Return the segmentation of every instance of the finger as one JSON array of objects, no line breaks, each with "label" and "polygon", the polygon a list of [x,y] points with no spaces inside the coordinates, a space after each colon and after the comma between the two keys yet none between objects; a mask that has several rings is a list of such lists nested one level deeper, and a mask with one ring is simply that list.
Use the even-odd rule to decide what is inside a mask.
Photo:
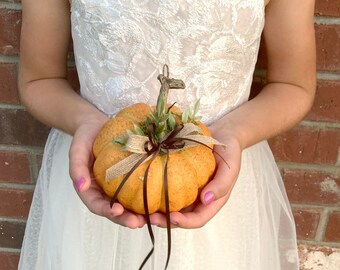
[{"label": "finger", "polygon": [[147,223],[142,215],[138,215],[134,213],[127,211],[126,210],[123,214],[112,219],[111,218],[112,221],[125,227],[127,227],[131,229],[141,228]]},{"label": "finger", "polygon": [[[150,220],[151,224],[162,228],[167,228],[167,222],[166,217],[164,213],[159,213],[157,212],[150,215]],[[177,227],[173,224],[171,224],[171,226],[172,228]]]},{"label": "finger", "polygon": [[133,228],[138,228],[144,226],[145,222],[143,216],[139,215],[126,211],[122,205],[118,203],[114,203],[112,207],[111,207],[108,199],[103,195],[100,192],[97,188],[92,186],[89,190],[80,193],[79,195],[82,200],[89,210],[93,213],[97,215],[105,217],[116,223],[126,227]]},{"label": "finger", "polygon": [[224,197],[218,200],[213,202],[209,205],[200,204],[191,212],[184,212],[186,213],[179,212],[175,212],[171,213],[170,217],[171,219],[171,223],[175,226],[182,228],[189,229],[200,228],[210,221],[223,206],[227,200],[229,196],[229,194]]},{"label": "finger", "polygon": [[91,177],[89,169],[90,161],[92,154],[92,146],[90,142],[83,136],[75,134],[70,147],[69,154],[69,167],[71,179],[72,179],[77,190],[78,191],[82,192],[86,191],[89,187],[91,183]]},{"label": "finger", "polygon": [[161,213],[156,212],[156,213],[151,214],[150,217],[150,221],[152,225],[159,226],[159,225],[164,223],[165,219],[165,215]]},{"label": "finger", "polygon": [[119,204],[115,203],[111,209],[108,201],[99,200],[97,201],[93,201],[92,203],[91,212],[93,213],[107,218],[115,223],[132,229],[139,228],[143,227],[145,225],[145,221],[143,217],[143,216],[130,212],[126,210]]},{"label": "finger", "polygon": [[217,169],[215,173],[214,177],[203,189],[200,195],[201,202],[206,205],[210,204],[210,203],[223,197],[228,194],[233,187],[235,183],[240,170],[241,154],[241,149],[238,144],[234,143],[234,144],[231,143],[225,148],[221,146],[217,146],[213,149],[217,152],[215,152],[215,158],[217,162]]},{"label": "finger", "polygon": [[214,201],[215,201],[227,195],[233,185],[233,178],[230,174],[230,170],[228,166],[223,161],[219,161],[217,165],[217,170],[215,174],[213,179],[204,187],[200,195],[201,202],[206,205],[208,205]]},{"label": "finger", "polygon": [[[150,216],[150,220],[151,224],[161,228],[167,228],[168,226],[167,222],[166,217],[163,213],[155,213],[151,215]],[[171,219],[170,222],[170,228],[177,228],[177,225],[172,223],[171,224]]]},{"label": "finger", "polygon": [[89,189],[85,191],[81,192],[78,192],[78,194],[81,199],[88,209],[93,213],[101,216],[113,218],[114,217],[120,215],[124,212],[124,208],[121,204],[117,203],[114,203],[112,207],[110,207],[110,201],[107,196],[103,193],[101,189],[95,181],[93,180]]}]

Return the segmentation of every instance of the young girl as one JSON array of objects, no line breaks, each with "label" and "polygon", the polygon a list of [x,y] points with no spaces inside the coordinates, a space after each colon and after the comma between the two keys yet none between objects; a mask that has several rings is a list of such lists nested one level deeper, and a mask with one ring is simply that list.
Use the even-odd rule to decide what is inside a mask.
[{"label": "young girl", "polygon": [[[155,105],[159,88],[157,77],[164,64],[169,64],[171,77],[184,79],[187,89],[170,92],[169,103],[176,102],[180,108],[191,106],[200,97],[202,121],[209,126],[214,138],[227,145],[226,149],[215,147],[231,168],[218,161],[215,176],[200,193],[200,202],[188,211],[171,213],[173,248],[168,269],[185,270],[213,269],[218,270],[298,270],[298,260],[294,222],[281,178],[266,140],[292,127],[306,115],[312,103],[315,89],[315,53],[313,19],[314,1],[288,0],[174,0],[22,0],[23,20],[21,41],[20,92],[22,102],[36,118],[53,128],[48,139],[27,225],[19,267],[23,270],[34,269],[38,270],[137,269],[150,249],[151,244],[143,216],[127,211],[117,202],[110,208],[109,200],[97,185],[92,175],[92,144],[101,126],[121,109],[138,102]],[[166,259],[166,224],[164,215],[157,213],[151,215],[156,241],[154,254],[143,269],[163,269]],[[263,32],[267,53],[267,84],[256,98],[248,100],[260,39]],[[67,57],[71,35],[73,40],[74,50],[81,88],[79,96],[66,81]]]}]

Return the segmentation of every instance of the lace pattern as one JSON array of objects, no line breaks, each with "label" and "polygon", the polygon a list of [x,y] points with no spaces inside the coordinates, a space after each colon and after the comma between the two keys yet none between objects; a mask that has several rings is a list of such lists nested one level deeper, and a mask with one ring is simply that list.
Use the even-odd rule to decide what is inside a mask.
[{"label": "lace pattern", "polygon": [[245,0],[183,1],[162,0],[156,1],[118,0],[114,1],[102,0],[73,0],[72,8],[73,39],[75,48],[77,68],[79,73],[82,95],[110,116],[127,106],[140,101],[155,105],[159,87],[157,76],[165,63],[169,64],[171,77],[184,79],[187,90],[174,90],[170,93],[169,102],[176,102],[181,107],[186,107],[201,99],[201,112],[204,122],[210,123],[241,104],[248,99],[252,75],[257,55],[260,37],[264,22],[264,0],[243,1]]}]

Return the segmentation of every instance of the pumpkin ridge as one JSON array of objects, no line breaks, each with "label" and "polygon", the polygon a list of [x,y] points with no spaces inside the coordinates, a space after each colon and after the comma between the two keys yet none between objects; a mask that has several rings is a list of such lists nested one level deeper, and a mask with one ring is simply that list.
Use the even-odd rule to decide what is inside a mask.
[{"label": "pumpkin ridge", "polygon": [[[127,208],[137,213],[141,214],[145,214],[143,199],[143,187],[144,175],[147,167],[151,161],[147,161],[139,166],[132,174],[127,181],[120,192],[118,196],[118,200]],[[158,180],[162,178],[163,172],[162,167],[163,161],[161,156],[157,156],[152,162],[149,169],[148,178],[148,184],[147,188],[149,212],[152,213],[156,212],[160,208],[161,198],[161,191],[163,182]]]},{"label": "pumpkin ridge", "polygon": [[215,170],[216,165],[214,157],[211,150],[203,146],[198,145],[200,146],[191,147],[191,148],[184,149],[182,154],[185,159],[190,163],[195,170],[197,175],[198,188],[200,188],[204,186],[211,178]]},{"label": "pumpkin ridge", "polygon": [[[181,151],[173,153],[169,154],[168,169],[168,187],[169,201],[170,211],[178,211],[187,206],[193,203],[196,199],[198,192],[198,186],[196,182],[197,174],[196,176],[196,171],[192,166],[182,155]],[[165,207],[164,188],[163,186],[162,191],[161,204],[160,211],[165,212]]]}]

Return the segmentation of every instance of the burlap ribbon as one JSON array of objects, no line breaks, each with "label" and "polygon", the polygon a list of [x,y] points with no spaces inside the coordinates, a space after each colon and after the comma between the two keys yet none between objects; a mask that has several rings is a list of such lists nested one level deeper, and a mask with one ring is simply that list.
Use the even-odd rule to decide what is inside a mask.
[{"label": "burlap ribbon", "polygon": [[[109,182],[109,181],[127,173],[147,154],[148,150],[150,151],[154,144],[148,136],[144,136],[133,134],[129,136],[126,144],[122,150],[125,151],[131,152],[132,154],[119,162],[115,164],[106,170],[106,181]],[[200,127],[192,123],[187,123],[183,125],[183,127],[176,135],[171,138],[171,142],[178,141],[184,142],[183,146],[179,148],[167,148],[169,137],[173,133],[170,133],[168,137],[166,137],[159,143],[161,148],[167,149],[169,153],[176,152],[187,148],[196,146],[200,144],[209,145],[225,145],[219,142],[213,138],[208,136],[200,135],[201,129]],[[151,155],[143,161],[143,163],[151,159]],[[147,148],[145,147],[147,144]]]}]

